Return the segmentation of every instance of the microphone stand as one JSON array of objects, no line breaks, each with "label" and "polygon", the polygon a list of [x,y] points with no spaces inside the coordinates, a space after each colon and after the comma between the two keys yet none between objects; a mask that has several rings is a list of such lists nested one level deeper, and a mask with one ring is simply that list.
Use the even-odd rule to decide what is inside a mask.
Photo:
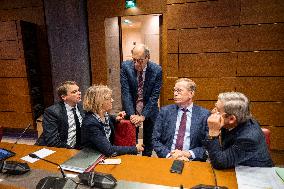
[{"label": "microphone stand", "polygon": [[16,140],[14,144],[12,146],[10,150],[12,150],[19,140],[20,139],[21,139],[24,134],[29,128],[31,126],[30,122],[28,125],[21,134]]}]

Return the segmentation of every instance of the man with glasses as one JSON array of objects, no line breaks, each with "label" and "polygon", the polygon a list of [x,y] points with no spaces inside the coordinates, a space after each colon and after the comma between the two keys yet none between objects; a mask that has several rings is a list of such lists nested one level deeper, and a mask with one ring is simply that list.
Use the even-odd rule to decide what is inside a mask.
[{"label": "man with glasses", "polygon": [[209,153],[209,157],[214,168],[219,169],[231,168],[240,165],[256,167],[272,167],[273,163],[271,159],[265,139],[265,137],[257,121],[252,118],[250,111],[248,98],[244,94],[237,92],[228,92],[224,93],[219,93],[218,100],[208,120],[209,133],[208,138],[204,140],[204,144]]},{"label": "man with glasses", "polygon": [[207,119],[210,114],[209,111],[197,105],[193,104],[193,98],[195,94],[196,90],[196,84],[191,80],[187,78],[181,78],[176,81],[174,88],[174,98],[175,104],[169,105],[161,108],[160,112],[157,118],[154,128],[153,137],[153,141],[154,149],[158,156],[162,158],[170,158],[182,160],[196,160],[205,161],[207,157],[202,142],[205,138],[208,130],[207,125]]},{"label": "man with glasses", "polygon": [[145,146],[142,155],[147,156],[151,156],[153,148],[152,141],[152,135],[154,123],[159,110],[158,109],[158,101],[160,93],[162,82],[162,71],[161,66],[155,63],[150,61],[150,53],[148,48],[145,45],[141,44],[135,46],[132,51],[132,60],[128,60],[123,62],[121,66],[120,78],[122,98],[122,102],[123,108],[128,116],[130,116],[130,120],[133,124],[137,126],[136,131],[138,137],[139,126],[143,123],[143,143]]},{"label": "man with glasses", "polygon": [[79,102],[81,101],[81,93],[78,86],[75,81],[66,81],[61,83],[57,89],[57,93],[60,101],[49,107],[45,111],[43,115],[43,132],[37,141],[35,145],[51,146],[56,147],[69,148],[73,148],[80,149],[81,137],[81,128],[82,119],[84,115],[82,106]]}]

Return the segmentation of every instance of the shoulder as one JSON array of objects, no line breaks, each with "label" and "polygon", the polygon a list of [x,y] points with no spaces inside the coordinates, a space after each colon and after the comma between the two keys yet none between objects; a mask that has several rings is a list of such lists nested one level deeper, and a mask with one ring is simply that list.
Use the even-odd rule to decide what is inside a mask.
[{"label": "shoulder", "polygon": [[193,104],[193,111],[195,111],[200,114],[209,115],[210,113],[210,111],[200,106]]},{"label": "shoulder", "polygon": [[173,104],[169,105],[168,105],[161,107],[161,112],[171,112],[169,113],[176,111],[177,109],[177,105]]},{"label": "shoulder", "polygon": [[161,66],[158,64],[151,61],[149,61],[148,66],[153,70],[158,71],[156,72],[161,72],[162,70]]},{"label": "shoulder", "polygon": [[127,61],[123,61],[121,65],[122,68],[126,68],[131,67],[132,63],[133,64],[131,60],[125,60]]},{"label": "shoulder", "polygon": [[56,102],[56,103],[52,105],[45,109],[45,113],[53,113],[60,114],[64,111],[62,111],[65,106],[63,102]]}]

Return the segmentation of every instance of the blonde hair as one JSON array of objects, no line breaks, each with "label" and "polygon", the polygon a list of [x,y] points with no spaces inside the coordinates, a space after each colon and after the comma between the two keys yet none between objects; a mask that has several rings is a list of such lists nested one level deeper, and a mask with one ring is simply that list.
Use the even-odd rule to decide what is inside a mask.
[{"label": "blonde hair", "polygon": [[186,87],[188,91],[194,91],[192,92],[196,91],[196,86],[195,82],[190,79],[186,78],[179,78],[181,79],[177,79],[175,83],[175,84],[183,81],[187,82]]},{"label": "blonde hair", "polygon": [[97,113],[97,114],[101,111],[103,103],[107,96],[111,96],[112,94],[112,90],[108,87],[104,85],[93,85],[87,89],[85,94],[84,97],[83,103],[83,107],[85,111],[90,112]]}]

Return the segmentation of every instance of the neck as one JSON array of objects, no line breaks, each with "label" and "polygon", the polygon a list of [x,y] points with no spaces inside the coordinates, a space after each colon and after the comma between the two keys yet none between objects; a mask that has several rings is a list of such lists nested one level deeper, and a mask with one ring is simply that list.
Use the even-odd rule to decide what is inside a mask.
[{"label": "neck", "polygon": [[188,107],[192,104],[192,100],[191,102],[183,104],[178,105],[182,108],[186,108]]}]

